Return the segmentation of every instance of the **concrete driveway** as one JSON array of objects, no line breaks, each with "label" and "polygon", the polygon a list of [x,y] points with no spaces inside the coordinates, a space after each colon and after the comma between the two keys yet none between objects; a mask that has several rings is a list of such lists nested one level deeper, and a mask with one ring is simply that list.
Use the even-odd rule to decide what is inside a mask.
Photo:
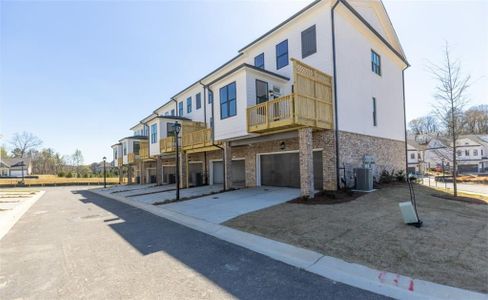
[{"label": "concrete driveway", "polygon": [[163,208],[189,216],[216,224],[219,224],[228,220],[247,213],[265,208],[292,200],[300,195],[300,189],[277,187],[257,187],[255,188],[247,188],[198,198],[191,200],[162,205]]}]

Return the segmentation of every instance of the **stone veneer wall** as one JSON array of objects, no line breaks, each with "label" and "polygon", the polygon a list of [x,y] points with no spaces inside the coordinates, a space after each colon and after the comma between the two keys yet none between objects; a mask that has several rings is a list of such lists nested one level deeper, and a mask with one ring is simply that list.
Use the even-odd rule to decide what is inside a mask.
[{"label": "stone veneer wall", "polygon": [[[383,169],[392,170],[405,170],[405,143],[400,141],[364,135],[341,131],[339,133],[339,161],[341,168],[345,162],[348,178],[348,182],[353,183],[351,179],[353,168],[361,166],[364,155],[370,155],[374,157],[376,164],[374,175],[378,178]],[[272,141],[261,142],[243,146],[232,146],[232,159],[241,158],[245,158],[245,170],[246,186],[251,187],[256,186],[256,158],[257,154],[275,152],[299,151],[299,141],[297,136],[296,138],[280,139]],[[325,130],[321,131],[314,131],[312,137],[313,149],[325,149],[322,151],[324,168],[323,174],[325,190],[334,190],[336,187],[336,175],[335,140],[334,131],[330,130]],[[209,160],[221,160],[223,157],[221,150],[207,152],[206,157],[209,169],[211,166]],[[204,161],[204,152],[188,154],[188,161]],[[174,158],[170,157],[163,157],[162,161],[163,165],[170,164],[174,164]],[[155,162],[151,162],[151,166],[146,166],[146,168],[155,166]]]},{"label": "stone veneer wall", "polygon": [[339,163],[341,167],[345,164],[348,176],[348,181],[351,181],[352,172],[354,167],[361,167],[364,155],[370,155],[374,158],[375,162],[374,176],[379,180],[379,175],[384,170],[392,171],[405,170],[405,163],[406,159],[405,154],[405,142],[401,141],[377,137],[341,131],[339,133]]}]

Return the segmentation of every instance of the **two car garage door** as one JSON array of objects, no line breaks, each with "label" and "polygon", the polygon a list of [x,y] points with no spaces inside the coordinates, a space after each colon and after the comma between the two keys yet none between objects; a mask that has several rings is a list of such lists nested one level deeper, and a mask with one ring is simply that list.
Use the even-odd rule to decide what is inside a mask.
[{"label": "two car garage door", "polygon": [[[280,153],[278,154],[264,154],[260,155],[260,165],[261,185],[291,187],[300,187],[300,170],[299,153]],[[323,183],[322,160],[322,151],[313,151],[314,188],[318,189],[322,189]]]}]

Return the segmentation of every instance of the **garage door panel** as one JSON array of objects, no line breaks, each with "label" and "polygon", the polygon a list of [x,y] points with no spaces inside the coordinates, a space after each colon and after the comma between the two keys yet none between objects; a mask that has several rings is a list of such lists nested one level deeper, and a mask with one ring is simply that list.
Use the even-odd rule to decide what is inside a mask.
[{"label": "garage door panel", "polygon": [[282,154],[261,155],[261,185],[290,187],[300,187],[299,161],[299,157],[298,153],[286,153]]}]

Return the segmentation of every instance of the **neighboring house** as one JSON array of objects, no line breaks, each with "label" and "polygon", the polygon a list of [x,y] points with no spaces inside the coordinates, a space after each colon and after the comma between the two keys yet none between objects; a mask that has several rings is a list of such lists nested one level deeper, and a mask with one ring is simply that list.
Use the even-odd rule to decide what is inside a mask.
[{"label": "neighboring house", "polygon": [[[386,11],[381,1],[315,1],[290,18],[241,49],[237,56],[182,90],[131,129],[136,137],[122,139],[118,144],[113,145],[115,159],[125,168],[130,184],[134,180],[162,183],[175,181],[176,172],[174,126],[176,122],[182,125],[179,140],[182,152],[179,156],[182,187],[203,184],[223,184],[227,187],[264,185],[300,187],[303,195],[307,196],[319,189],[336,190],[344,173],[350,178],[354,168],[363,166],[364,157],[373,158],[375,164],[374,173],[376,177],[384,169],[404,170],[406,166],[403,72],[408,66],[403,50]],[[131,144],[137,141],[148,150],[144,155],[136,155]],[[132,153],[134,160],[128,158]]]},{"label": "neighboring house", "polygon": [[[452,166],[453,152],[452,142],[449,138],[433,135],[424,135],[424,136],[408,138],[409,167],[415,167],[417,172],[424,166],[424,169],[429,168],[441,168],[443,163],[446,168]],[[458,137],[456,146],[458,170],[459,173],[479,173],[488,172],[488,135],[463,135]],[[413,158],[413,152],[419,152],[423,160],[415,161]]]},{"label": "neighboring house", "polygon": [[0,160],[0,176],[5,177],[19,177],[31,175],[32,171],[32,163],[30,158],[3,158],[3,156]]}]

